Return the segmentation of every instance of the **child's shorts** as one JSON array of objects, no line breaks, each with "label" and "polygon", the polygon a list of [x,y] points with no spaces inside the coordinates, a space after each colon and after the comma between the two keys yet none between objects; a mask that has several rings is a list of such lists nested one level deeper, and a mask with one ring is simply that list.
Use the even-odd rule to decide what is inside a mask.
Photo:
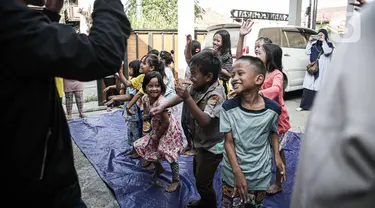
[{"label": "child's shorts", "polygon": [[250,202],[246,204],[242,203],[241,204],[241,199],[239,194],[237,192],[233,197],[234,189],[234,188],[227,185],[223,181],[222,192],[222,207],[225,208],[262,208],[264,199],[266,194],[266,191],[248,191],[248,195],[250,199]]},{"label": "child's shorts", "polygon": [[139,122],[137,121],[127,121],[128,131],[128,144],[131,146],[133,146],[133,143],[140,138],[139,135],[139,131],[138,126],[139,128]]}]

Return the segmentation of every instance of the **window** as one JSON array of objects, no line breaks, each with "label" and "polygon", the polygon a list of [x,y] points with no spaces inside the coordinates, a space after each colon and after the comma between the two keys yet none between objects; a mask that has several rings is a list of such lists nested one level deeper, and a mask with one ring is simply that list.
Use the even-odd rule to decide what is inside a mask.
[{"label": "window", "polygon": [[283,31],[284,34],[287,39],[287,45],[284,41],[283,43],[284,47],[295,48],[301,49],[305,49],[306,47],[307,42],[306,38],[301,32],[295,31]]},{"label": "window", "polygon": [[275,44],[280,45],[280,42],[281,44],[279,33],[280,35],[280,28],[263,28],[261,29],[260,29],[259,33],[258,38],[261,37],[267,37],[271,39],[274,45]]}]

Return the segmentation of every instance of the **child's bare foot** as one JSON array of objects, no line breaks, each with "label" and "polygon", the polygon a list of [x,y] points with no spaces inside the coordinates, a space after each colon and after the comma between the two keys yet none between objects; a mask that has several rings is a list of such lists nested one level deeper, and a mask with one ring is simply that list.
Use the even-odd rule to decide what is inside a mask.
[{"label": "child's bare foot", "polygon": [[131,159],[136,159],[140,157],[138,153],[134,150],[133,150],[132,154],[130,156]]},{"label": "child's bare foot", "polygon": [[153,175],[152,174],[152,178],[154,178],[154,179],[161,175],[161,174],[165,172],[165,170],[160,163],[157,165],[155,163],[155,171]]},{"label": "child's bare foot", "polygon": [[178,187],[179,187],[180,183],[179,181],[172,181],[172,182],[166,190],[167,192],[172,193],[170,192],[175,192]]},{"label": "child's bare foot", "polygon": [[79,117],[81,118],[85,118],[87,116],[85,114],[81,113],[80,113]]},{"label": "child's bare foot", "polygon": [[144,161],[141,166],[145,168],[149,166],[151,166],[149,165],[153,162],[148,161]]},{"label": "child's bare foot", "polygon": [[146,170],[153,171],[155,170],[155,166],[154,163],[152,163],[147,167],[145,168]]},{"label": "child's bare foot", "polygon": [[282,191],[282,187],[281,184],[274,184],[272,185],[268,188],[267,193],[269,195],[273,195],[278,193]]},{"label": "child's bare foot", "polygon": [[72,120],[72,115],[70,114],[71,115],[67,115],[67,119],[68,121]]},{"label": "child's bare foot", "polygon": [[133,149],[125,153],[125,156],[133,155],[132,154],[136,151]]}]

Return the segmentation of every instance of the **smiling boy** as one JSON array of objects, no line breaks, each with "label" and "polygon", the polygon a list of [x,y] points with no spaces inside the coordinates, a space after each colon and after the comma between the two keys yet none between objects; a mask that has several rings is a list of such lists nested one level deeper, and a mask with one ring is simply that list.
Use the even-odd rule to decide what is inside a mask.
[{"label": "smiling boy", "polygon": [[227,208],[238,207],[261,208],[266,192],[271,180],[272,175],[271,170],[272,160],[271,141],[275,158],[275,162],[279,169],[285,173],[285,167],[281,160],[279,153],[278,134],[278,119],[281,109],[277,103],[259,94],[260,87],[262,86],[266,73],[266,69],[262,61],[258,58],[247,56],[242,56],[234,63],[234,73],[232,79],[232,85],[237,96],[225,102],[222,106],[220,114],[220,132],[225,134],[224,152],[222,173],[223,185],[222,193],[223,195],[223,202],[222,207]]}]

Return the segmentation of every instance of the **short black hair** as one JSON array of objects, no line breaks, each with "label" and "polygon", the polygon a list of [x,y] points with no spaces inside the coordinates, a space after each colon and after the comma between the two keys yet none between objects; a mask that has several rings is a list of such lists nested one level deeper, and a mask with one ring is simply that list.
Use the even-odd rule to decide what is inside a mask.
[{"label": "short black hair", "polygon": [[192,55],[194,55],[200,52],[201,50],[201,46],[200,42],[196,40],[192,40],[191,45],[192,43]]},{"label": "short black hair", "polygon": [[272,44],[273,43],[271,39],[267,37],[260,37],[256,40],[259,41],[263,41],[265,45],[266,44]]},{"label": "short black hair", "polygon": [[150,83],[151,79],[156,78],[158,79],[158,82],[161,88],[161,93],[164,95],[166,91],[166,86],[164,82],[162,77],[159,72],[153,71],[151,71],[146,74],[143,80],[142,87],[143,90],[146,94],[147,92],[147,85]]},{"label": "short black hair", "polygon": [[162,77],[162,78],[166,77],[165,70],[165,66],[164,62],[159,59],[159,57],[153,54],[149,54],[145,60],[145,62],[149,64],[149,65],[154,67],[154,71],[155,71],[159,72]]},{"label": "short black hair", "polygon": [[157,56],[159,56],[159,51],[157,49],[153,49],[149,51],[148,54],[149,56],[149,54],[153,54]]},{"label": "short black hair", "polygon": [[266,74],[266,69],[265,65],[262,60],[257,57],[249,56],[242,56],[237,59],[236,58],[236,62],[240,61],[247,62],[258,74],[262,74],[264,77]]},{"label": "short black hair", "polygon": [[193,56],[189,63],[190,68],[194,66],[204,75],[207,75],[208,73],[212,73],[213,77],[213,81],[218,79],[218,75],[221,70],[222,66],[222,62],[220,57],[216,51],[211,49],[205,49],[199,53]]},{"label": "short black hair", "polygon": [[282,71],[283,67],[282,62],[282,56],[283,52],[280,46],[279,46],[275,44],[263,44],[262,46],[266,54],[266,57],[267,63],[264,63],[268,72],[272,72],[276,69]]},{"label": "short black hair", "polygon": [[171,53],[170,53],[167,51],[161,51],[160,54],[160,58],[163,62],[164,60],[165,65],[167,66],[172,63],[174,63],[173,57],[172,57]]},{"label": "short black hair", "polygon": [[133,77],[136,77],[140,75],[140,67],[141,61],[139,60],[134,60],[130,62],[128,66],[133,69]]}]

